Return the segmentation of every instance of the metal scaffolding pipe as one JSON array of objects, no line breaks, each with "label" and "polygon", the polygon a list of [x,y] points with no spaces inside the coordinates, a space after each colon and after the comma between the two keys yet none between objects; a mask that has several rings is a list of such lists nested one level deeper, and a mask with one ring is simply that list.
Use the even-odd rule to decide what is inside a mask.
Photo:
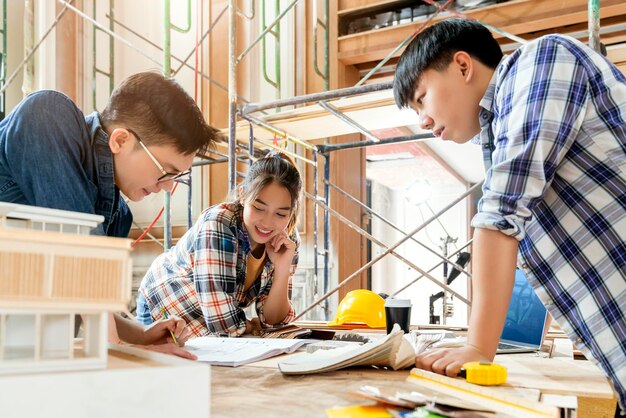
[{"label": "metal scaffolding pipe", "polygon": [[[317,16],[317,0],[313,6],[313,68],[316,74],[322,78],[324,82],[324,90],[329,91],[329,33],[329,0],[324,0],[324,23]],[[323,72],[319,69],[317,48],[318,42],[318,26],[324,28],[324,70]]]},{"label": "metal scaffolding pipe", "polygon": [[261,39],[265,37],[265,36],[286,14],[299,0],[294,0],[269,26],[267,26],[263,32],[236,58],[236,63],[240,62],[243,58]]},{"label": "metal scaffolding pipe", "polygon": [[[466,304],[470,304],[469,300],[468,300],[457,292],[452,289],[446,284],[441,282],[423,270],[406,258],[392,250],[383,243],[351,221],[347,218],[318,200],[308,193],[304,192],[304,195],[322,207],[323,209],[336,217],[345,224],[365,238],[373,242],[377,245],[387,250],[389,249],[389,253],[397,258],[436,284],[457,297]],[[339,285],[342,286],[347,282],[345,281]]]},{"label": "metal scaffolding pipe", "polygon": [[599,34],[600,28],[600,0],[588,0],[588,19],[589,41],[589,46],[598,52],[601,52],[601,46]]},{"label": "metal scaffolding pipe", "polygon": [[267,102],[259,103],[249,103],[243,106],[241,111],[242,115],[248,115],[258,111],[280,107],[289,106],[325,100],[337,99],[349,96],[391,89],[393,86],[393,82],[387,82],[355,87],[351,87],[316,93],[309,94]]},{"label": "metal scaffolding pipe", "polygon": [[[360,201],[350,194],[332,183],[329,185],[336,191],[369,213],[373,215],[387,225],[406,236],[406,232],[402,230],[397,226]],[[443,260],[442,262],[447,262],[454,267],[471,278],[471,274],[465,271],[463,267],[457,264],[449,258],[445,257],[436,251],[413,237],[411,237],[411,240],[437,257]]]},{"label": "metal scaffolding pipe", "polygon": [[[318,205],[313,204],[313,245],[314,255],[313,259],[314,273],[314,298],[317,298],[319,289],[318,288],[318,236],[319,220]],[[318,153],[314,151],[312,158],[315,163],[313,166],[313,194],[317,199],[319,191],[319,172],[317,163],[317,159]]]},{"label": "metal scaffolding pipe", "polygon": [[[30,55],[27,53],[31,50],[34,43],[35,34],[34,25],[34,0],[24,0],[24,7],[23,38],[23,43],[25,55]],[[29,60],[24,67],[21,90],[24,97],[33,92],[34,87],[34,75],[35,71],[34,60]]]},{"label": "metal scaffolding pipe", "polygon": [[304,147],[305,149],[312,150],[317,150],[316,146],[308,143],[299,139],[294,137],[286,132],[260,119],[250,115],[242,115],[242,118],[259,126],[271,132],[292,142]]},{"label": "metal scaffolding pipe", "polygon": [[[7,75],[7,61],[8,57],[7,38],[7,0],[2,0],[2,28],[0,32],[2,33],[2,52],[3,56],[0,65],[0,84],[4,86],[5,79]],[[0,119],[4,119],[6,111],[6,96],[4,90],[0,95]]]},{"label": "metal scaffolding pipe", "polygon": [[[426,226],[436,218],[444,213],[466,197],[473,193],[475,189],[479,187],[482,183],[477,183],[437,213],[417,227],[378,256],[370,261],[350,275],[330,291],[326,292],[323,296],[308,307],[300,314],[295,318],[297,319],[301,317],[320,303],[328,299],[333,294],[343,286],[356,277],[361,273],[377,262],[406,241]],[[329,154],[323,154],[326,156]]]},{"label": "metal scaffolding pipe", "polygon": [[191,165],[194,167],[210,165],[215,164],[228,162],[228,157],[222,157],[224,158],[216,159],[209,159],[195,162]]},{"label": "metal scaffolding pipe", "polygon": [[113,37],[132,49],[136,51],[140,54],[145,57],[152,62],[160,66],[163,64],[155,59],[151,57],[142,50],[134,45],[124,38],[114,32],[113,32],[81,11],[74,7],[70,5],[67,1],[63,0],[56,0],[60,3],[64,5],[75,13],[80,16],[84,19],[90,22],[104,32]]},{"label": "metal scaffolding pipe", "polygon": [[[33,55],[52,31],[57,25],[70,6],[67,2],[63,2],[64,6],[62,10],[56,15],[55,19],[51,25],[46,31],[41,38],[33,47],[4,83],[0,89],[0,94],[4,93],[8,87],[18,74],[26,63],[30,60]],[[6,64],[2,64],[6,71]],[[2,35],[6,38],[6,32]],[[6,48],[3,52],[6,54]],[[6,63],[6,56],[4,62]],[[70,0],[70,4],[71,2],[74,0]],[[6,16],[3,18],[6,19]]]},{"label": "metal scaffolding pipe", "polygon": [[[253,141],[257,140],[256,141],[263,145],[267,147],[281,152],[291,157],[296,160],[300,160],[315,166],[317,163],[314,161],[305,157],[269,142],[253,137],[249,139],[248,148],[253,150]],[[249,126],[251,131],[255,121],[250,121],[250,118],[255,119],[250,116],[244,116],[243,119],[249,120],[250,123]],[[292,137],[285,138],[294,142],[299,145],[302,145],[302,141]],[[264,128],[271,130],[276,128],[267,128],[264,126],[258,125]],[[254,153],[250,152],[250,155],[254,155]]]},{"label": "metal scaffolding pipe", "polygon": [[236,125],[237,103],[236,94],[237,96],[237,85],[236,72],[237,68],[236,45],[236,24],[237,16],[236,12],[237,0],[229,0],[229,7],[228,11],[229,23],[229,63],[228,67],[229,75],[229,129],[228,147],[229,153],[228,178],[229,192],[232,192],[236,186],[236,161],[235,157],[236,151]]},{"label": "metal scaffolding pipe", "polygon": [[315,166],[316,163],[312,160],[309,159],[305,157],[303,157],[294,152],[292,152],[284,148],[282,148],[273,144],[259,139],[255,139],[255,140],[263,145],[281,152],[291,157],[296,160],[300,160]]},{"label": "metal scaffolding pipe", "polygon": [[[163,58],[163,73],[165,77],[169,78],[171,71],[171,53],[170,10],[170,0],[164,0],[164,35]],[[165,191],[163,199],[164,203],[163,206],[164,210],[163,215],[164,241],[164,250],[167,251],[172,245],[172,241],[171,206],[171,192]]]},{"label": "metal scaffolding pipe", "polygon": [[255,15],[255,1],[253,0],[254,1],[250,1],[251,5],[251,10],[250,14],[245,14],[247,13],[243,10],[238,9],[237,11],[239,15],[248,20],[250,20],[254,19]]},{"label": "metal scaffolding pipe", "polygon": [[[390,297],[394,297],[415,283],[419,280],[424,277],[424,274],[419,274],[421,275],[411,281],[390,295]],[[463,250],[469,246],[470,246],[473,240],[469,240],[466,244],[450,255],[450,257],[459,254]],[[440,266],[444,264],[444,261],[440,261],[440,262],[427,271],[429,273],[440,267]],[[472,305],[469,302],[468,305]]]},{"label": "metal scaffolding pipe", "polygon": [[207,30],[184,60],[181,61],[181,65],[171,74],[176,75],[187,62],[193,55],[197,47],[203,43],[203,42],[213,29],[218,22],[222,17],[227,10],[228,10],[229,6],[227,5],[218,15],[214,21],[212,22]]},{"label": "metal scaffolding pipe", "polygon": [[[92,84],[92,100],[93,108],[97,109],[97,86],[95,82],[97,75],[100,74],[108,78],[109,84],[109,89],[108,94],[110,95],[115,86],[115,65],[114,42],[114,38],[110,36],[108,38],[109,49],[108,53],[109,59],[109,64],[108,71],[104,71],[98,68],[97,64],[97,31],[101,29],[93,24],[93,37],[92,41],[93,53],[92,75],[93,79]],[[115,29],[115,22],[114,13],[115,7],[114,0],[109,0],[109,13],[105,14],[109,21],[109,29],[114,32]],[[97,1],[93,0],[93,19],[96,20],[97,12]]]},{"label": "metal scaffolding pipe", "polygon": [[377,142],[381,140],[374,135],[357,122],[352,119],[327,102],[322,100],[319,105],[333,115],[355,129],[362,134],[371,140]]},{"label": "metal scaffolding pipe", "polygon": [[[276,81],[272,80],[268,74],[267,69],[267,41],[266,36],[262,37],[261,59],[262,63],[261,66],[264,80],[276,90],[276,99],[280,98],[281,94],[280,59],[280,24],[276,22],[275,30],[271,30],[267,33],[273,35],[275,41],[274,48],[274,72],[276,76]],[[266,21],[266,0],[262,0],[261,5],[261,23],[262,27],[265,27]],[[274,1],[275,9],[275,14],[279,14],[280,10],[280,1]]]},{"label": "metal scaffolding pipe", "polygon": [[[120,21],[113,18],[107,13],[106,17],[112,20],[117,25],[152,46],[159,51],[163,53],[163,48],[159,45],[135,31]],[[193,55],[193,50],[192,53],[184,60],[172,54],[170,56],[181,64],[177,69],[172,71],[171,76],[176,76],[180,70],[184,67],[195,71],[195,68],[186,61]],[[228,92],[228,88],[218,81],[212,78],[203,72],[198,71],[198,75],[227,93]],[[210,28],[205,33],[202,39],[208,35],[219,18],[219,16],[212,24]],[[237,96],[238,100],[247,103],[250,101],[240,96]],[[228,8],[228,6],[220,13],[220,17]],[[197,44],[199,45],[203,42],[200,40]]]},{"label": "metal scaffolding pipe", "polygon": [[427,20],[420,25],[416,31],[404,40],[395,48],[382,60],[359,81],[355,86],[359,86],[364,83],[393,57],[397,53],[403,48],[423,30],[440,12],[445,10],[455,0],[447,0],[443,6],[439,6],[437,3],[438,10],[433,13]]},{"label": "metal scaffolding pipe", "polygon": [[370,146],[390,144],[392,143],[409,142],[413,141],[418,142],[434,139],[432,133],[425,134],[415,134],[403,136],[382,139],[378,141],[362,141],[339,144],[317,145],[319,152],[326,153],[335,151],[339,151],[347,149],[358,148]]},{"label": "metal scaffolding pipe", "polygon": [[[330,269],[329,265],[330,255],[330,216],[328,211],[324,211],[324,281],[323,285],[324,293],[328,293],[328,288],[330,284]],[[324,203],[328,206],[330,206],[330,190],[328,184],[330,177],[330,154],[322,154],[324,159]],[[324,307],[324,319],[329,319],[325,316],[329,312],[328,305],[328,301],[326,301]]]}]

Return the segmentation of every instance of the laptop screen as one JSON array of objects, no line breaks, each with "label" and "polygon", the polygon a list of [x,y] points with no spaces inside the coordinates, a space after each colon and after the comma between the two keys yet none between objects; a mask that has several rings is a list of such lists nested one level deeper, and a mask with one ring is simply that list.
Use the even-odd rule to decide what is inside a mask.
[{"label": "laptop screen", "polygon": [[544,327],[546,320],[547,310],[539,299],[530,285],[523,271],[517,269],[515,275],[515,281],[504,327],[501,337],[501,340],[512,343],[537,346],[539,347],[542,343]]}]

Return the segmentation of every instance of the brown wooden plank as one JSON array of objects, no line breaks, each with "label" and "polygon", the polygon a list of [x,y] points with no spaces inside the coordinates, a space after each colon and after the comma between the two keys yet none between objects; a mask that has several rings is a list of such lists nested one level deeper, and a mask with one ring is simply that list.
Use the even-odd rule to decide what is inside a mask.
[{"label": "brown wooden plank", "polygon": [[626,63],[626,43],[621,44],[613,46],[607,48],[607,57],[613,62],[619,65]]},{"label": "brown wooden plank", "polygon": [[519,354],[497,355],[494,361],[507,367],[508,371],[507,385],[539,389],[544,393],[592,397],[598,399],[614,399],[614,394],[608,380],[600,369],[590,361],[574,360],[563,358],[545,358],[532,354]]},{"label": "brown wooden plank", "polygon": [[376,8],[397,3],[397,0],[339,0],[338,9],[337,13],[339,16],[355,12],[362,12],[368,9]]},{"label": "brown wooden plank", "polygon": [[[587,22],[588,17],[586,0],[518,0],[468,11],[466,15],[516,35],[525,35],[529,38],[534,38],[532,32],[539,31]],[[339,59],[345,64],[355,64],[383,58],[396,46],[420,27],[422,20],[408,24],[339,37]],[[618,16],[626,16],[626,3],[620,0],[606,0],[601,6],[600,13],[602,19]],[[451,16],[445,13],[436,17],[432,22],[436,22]],[[501,35],[495,34],[495,38],[502,39]]]}]

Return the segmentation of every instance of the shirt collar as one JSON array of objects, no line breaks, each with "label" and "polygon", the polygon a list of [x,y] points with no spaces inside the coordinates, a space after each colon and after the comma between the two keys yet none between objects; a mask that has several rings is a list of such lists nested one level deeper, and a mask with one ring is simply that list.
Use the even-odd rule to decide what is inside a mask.
[{"label": "shirt collar", "polygon": [[496,84],[497,78],[497,71],[494,71],[491,79],[485,92],[485,93],[479,103],[480,108],[481,106],[480,118],[480,122],[481,126],[484,125],[484,111],[488,112],[488,114],[492,115],[491,109],[492,109],[495,93]]},{"label": "shirt collar", "polygon": [[102,126],[98,112],[93,112],[85,118],[89,130],[91,143],[94,150],[98,180],[97,188],[98,195],[95,206],[95,212],[105,217],[103,225],[106,234],[114,215],[119,206],[119,191],[115,185],[113,155],[109,146],[109,137]]},{"label": "shirt collar", "polygon": [[251,251],[251,247],[250,243],[249,234],[245,226],[243,219],[243,206],[239,203],[234,203],[230,208],[233,212],[239,226],[238,231],[238,239],[243,245],[244,254],[247,256]]},{"label": "shirt collar", "polygon": [[[492,111],[495,94],[498,73],[498,69],[507,56],[504,56],[494,71],[486,90],[482,98],[479,103],[480,108],[479,117],[479,122],[482,130],[490,124],[493,119],[494,115]],[[470,140],[471,143],[476,144],[481,144],[481,135],[480,133]]]}]

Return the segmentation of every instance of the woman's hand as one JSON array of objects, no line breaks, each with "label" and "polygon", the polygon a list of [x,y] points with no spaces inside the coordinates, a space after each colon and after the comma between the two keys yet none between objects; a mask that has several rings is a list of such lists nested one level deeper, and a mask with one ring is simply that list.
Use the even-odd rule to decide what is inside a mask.
[{"label": "woman's hand", "polygon": [[284,230],[270,239],[266,244],[266,251],[270,260],[274,265],[275,270],[286,272],[289,271],[290,266],[295,253],[296,245],[289,237],[286,230]]},{"label": "woman's hand", "polygon": [[135,345],[135,347],[142,348],[151,351],[178,356],[179,357],[192,360],[197,360],[197,356],[189,352],[177,345],[172,342],[163,344],[143,345]]},{"label": "woman's hand", "polygon": [[175,316],[172,316],[167,319],[160,320],[145,328],[142,341],[143,345],[153,345],[173,343],[172,334],[176,337],[178,344],[181,348],[189,338],[191,334],[188,328],[187,328],[184,320]]}]

